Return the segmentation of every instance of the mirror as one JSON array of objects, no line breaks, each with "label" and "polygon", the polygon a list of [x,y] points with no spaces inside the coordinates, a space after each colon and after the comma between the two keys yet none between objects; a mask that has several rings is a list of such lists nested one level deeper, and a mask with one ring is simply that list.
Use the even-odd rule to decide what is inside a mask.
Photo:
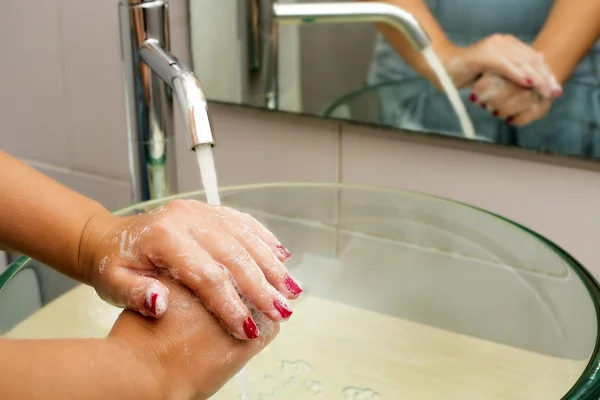
[{"label": "mirror", "polygon": [[[600,157],[600,41],[582,58],[577,58],[569,77],[562,86],[563,94],[543,103],[537,93],[522,83],[515,87],[530,100],[520,100],[518,119],[533,120],[523,125],[507,120],[507,116],[494,116],[494,109],[480,100],[471,102],[475,88],[486,77],[488,90],[495,81],[496,89],[484,93],[503,108],[510,102],[493,99],[499,85],[514,82],[485,71],[464,84],[458,94],[476,135],[469,135],[444,91],[432,84],[436,79],[411,67],[392,44],[396,38],[410,38],[411,49],[417,49],[419,40],[404,12],[395,7],[394,25],[409,35],[401,35],[399,30],[384,24],[375,25],[374,21],[392,21],[387,13],[392,3],[413,10],[416,4],[433,16],[447,37],[455,46],[463,47],[482,42],[499,32],[515,36],[525,43],[532,43],[544,29],[550,14],[565,12],[553,9],[554,0],[507,0],[491,4],[477,0],[390,0],[380,3],[361,1],[351,2],[308,0],[190,0],[189,5],[192,64],[210,100],[385,126],[432,135],[446,135],[589,159]],[[538,116],[530,110],[548,104],[549,112]],[[492,48],[485,59],[487,63],[504,50]],[[555,64],[563,69],[569,54]],[[513,101],[518,98],[516,88],[511,94]]]}]

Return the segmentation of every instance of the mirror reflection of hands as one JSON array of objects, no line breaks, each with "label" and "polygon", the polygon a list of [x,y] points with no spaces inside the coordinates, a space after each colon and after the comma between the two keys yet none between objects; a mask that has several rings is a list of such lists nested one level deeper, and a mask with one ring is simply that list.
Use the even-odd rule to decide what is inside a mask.
[{"label": "mirror reflection of hands", "polygon": [[543,97],[533,90],[515,84],[493,73],[486,73],[475,84],[472,89],[474,95],[482,106],[490,112],[493,116],[504,120],[511,125],[520,126],[526,125],[544,117],[550,111],[553,99]]},{"label": "mirror reflection of hands", "polygon": [[148,369],[151,376],[146,378],[154,380],[154,384],[161,389],[165,399],[189,399],[200,400],[209,398],[240,370],[246,363],[276,337],[279,331],[279,324],[257,313],[253,313],[263,334],[255,341],[243,341],[232,337],[214,316],[207,311],[200,299],[183,286],[174,282],[169,278],[164,277],[159,279],[170,291],[171,305],[162,317],[158,319],[144,317],[132,311],[124,311],[119,317],[109,335],[109,340],[113,340]]},{"label": "mirror reflection of hands", "polygon": [[160,317],[170,305],[168,289],[156,279],[162,275],[171,276],[195,292],[209,309],[215,313],[238,339],[256,339],[261,334],[246,304],[251,304],[274,321],[284,321],[293,314],[287,300],[298,297],[302,290],[289,274],[283,263],[291,256],[271,232],[249,215],[227,207],[209,205],[200,201],[186,200],[174,200],[149,212],[126,218],[110,217],[91,223],[84,236],[81,254],[90,258],[79,262],[87,272],[88,279],[102,298],[112,304],[128,308],[152,317]]},{"label": "mirror reflection of hands", "polygon": [[544,97],[549,98],[560,96],[562,92],[562,88],[558,83],[554,75],[544,60],[543,55],[511,35],[493,34],[470,46],[464,47],[451,47],[440,52],[440,57],[457,87],[462,88],[472,85],[479,77],[488,72],[494,73],[521,87],[532,89]]}]

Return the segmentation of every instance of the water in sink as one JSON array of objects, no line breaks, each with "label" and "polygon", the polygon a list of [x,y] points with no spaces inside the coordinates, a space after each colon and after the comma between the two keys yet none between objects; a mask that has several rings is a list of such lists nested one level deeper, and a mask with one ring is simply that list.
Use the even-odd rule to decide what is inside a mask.
[{"label": "water in sink", "polygon": [[472,122],[469,117],[463,102],[462,101],[456,88],[436,54],[430,46],[423,51],[423,54],[428,63],[437,76],[459,120],[463,133],[467,138],[472,139],[476,138]]}]

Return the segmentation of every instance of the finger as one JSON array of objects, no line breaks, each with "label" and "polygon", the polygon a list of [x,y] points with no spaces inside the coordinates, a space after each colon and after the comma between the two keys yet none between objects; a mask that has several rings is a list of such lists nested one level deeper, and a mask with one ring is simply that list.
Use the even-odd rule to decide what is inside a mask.
[{"label": "finger", "polygon": [[555,98],[562,95],[563,90],[561,85],[557,81],[553,73],[545,61],[543,54],[535,50],[530,46],[511,35],[506,35],[507,40],[514,46],[515,51],[518,51],[521,57],[526,61],[522,68],[527,72],[525,73],[530,73],[534,83],[533,85],[539,93],[545,97],[551,98]]},{"label": "finger", "polygon": [[563,89],[556,79],[555,75],[546,62],[542,53],[538,53],[536,59],[537,62],[534,67],[544,75],[549,83],[549,95],[544,97],[553,98],[561,97],[563,93]]},{"label": "finger", "polygon": [[541,101],[541,97],[537,93],[530,89],[519,89],[509,97],[501,104],[496,109],[497,112],[495,116],[502,119],[505,119],[509,117],[518,115],[530,109],[534,105]]},{"label": "finger", "polygon": [[161,260],[153,259],[152,262],[165,265],[173,277],[195,292],[208,308],[213,311],[234,336],[240,339],[256,339],[260,333],[248,309],[241,299],[222,266],[217,263],[207,251],[190,239],[189,241],[183,240],[177,240],[172,245],[162,247],[173,250],[161,254]]},{"label": "finger", "polygon": [[506,40],[504,44],[503,52],[509,57],[510,61],[516,64],[527,74],[526,87],[533,87],[539,90],[543,93],[547,91],[551,82],[547,78],[545,74],[538,70],[539,64],[539,57],[537,52],[527,45],[511,35],[505,35]]},{"label": "finger", "polygon": [[249,214],[241,212],[229,207],[223,207],[221,212],[227,216],[237,218],[247,226],[265,243],[270,247],[272,251],[276,254],[280,261],[285,262],[292,256],[289,252],[281,243],[274,234],[270,231],[262,224]]},{"label": "finger", "polygon": [[485,104],[487,109],[488,109],[493,113],[496,108],[511,96],[516,86],[512,83],[505,80],[505,79],[494,74],[486,74],[483,78],[476,83],[473,88],[473,93],[476,98],[478,98],[480,103]]},{"label": "finger", "polygon": [[529,109],[522,113],[511,118],[509,124],[516,126],[522,126],[527,125],[537,120],[543,118],[547,114],[551,107],[551,101],[545,100],[540,102],[533,104]]},{"label": "finger", "polygon": [[483,72],[487,71],[495,73],[500,76],[519,85],[526,86],[530,86],[532,82],[520,65],[514,61],[515,59],[514,52],[501,35],[493,35],[478,46],[473,51],[469,53],[471,59],[470,64],[474,65],[476,69]]},{"label": "finger", "polygon": [[264,274],[251,255],[234,237],[224,232],[204,232],[200,230],[194,232],[195,239],[204,245],[216,262],[226,266],[236,285],[236,289],[251,302],[250,306],[262,312],[274,321],[283,321],[290,317],[292,313],[291,308],[287,302],[267,280]]},{"label": "finger", "polygon": [[[187,357],[194,357],[195,351],[199,351],[202,358],[211,370],[211,385],[215,391],[225,383],[227,379],[220,380],[220,377],[230,377],[250,359],[258,353],[276,337],[280,329],[280,325],[253,311],[253,317],[261,333],[260,337],[255,340],[236,341],[223,332],[223,327],[211,316],[206,315],[206,309],[191,291],[169,279],[161,278],[161,280],[171,291],[173,304],[169,312],[153,326],[153,330],[160,329],[169,332],[179,328],[177,332],[179,343],[190,343],[189,348],[183,354]],[[188,304],[187,309],[175,306],[175,302],[183,305]],[[207,354],[216,355],[212,359]],[[207,343],[205,339],[211,339]]]},{"label": "finger", "polygon": [[106,287],[110,287],[106,300],[112,304],[133,310],[143,315],[158,318],[162,316],[167,309],[169,301],[169,291],[163,284],[153,277],[143,275],[133,270],[125,268],[112,268],[110,273],[108,274]]},{"label": "finger", "polygon": [[271,247],[268,246],[249,226],[239,222],[239,219],[229,219],[224,221],[224,229],[244,247],[262,271],[268,282],[287,298],[293,299],[299,296],[302,290],[296,281],[290,276],[286,267],[273,252]]}]

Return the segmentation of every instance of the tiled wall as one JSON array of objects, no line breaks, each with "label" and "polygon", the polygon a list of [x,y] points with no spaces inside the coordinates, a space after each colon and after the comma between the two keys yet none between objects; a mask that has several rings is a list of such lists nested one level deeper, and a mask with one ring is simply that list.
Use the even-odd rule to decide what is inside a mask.
[{"label": "tiled wall", "polygon": [[[251,182],[278,181],[337,181],[373,184],[412,189],[461,200],[495,211],[531,227],[563,246],[594,271],[600,275],[600,258],[597,253],[597,239],[600,235],[600,173],[478,153],[473,151],[443,148],[435,145],[372,136],[369,129],[325,121],[218,105],[213,105],[213,114],[218,140],[216,156],[221,185]],[[0,52],[4,57],[0,67],[0,122],[0,147],[22,158],[59,181],[96,199],[112,209],[125,205],[130,200],[125,145],[125,125],[120,65],[116,1],[66,0],[13,1],[0,15]],[[173,51],[183,59],[187,59],[186,9],[184,0],[172,0]],[[177,136],[180,189],[185,190],[197,189],[200,183],[194,159],[186,153],[184,136]]]}]

